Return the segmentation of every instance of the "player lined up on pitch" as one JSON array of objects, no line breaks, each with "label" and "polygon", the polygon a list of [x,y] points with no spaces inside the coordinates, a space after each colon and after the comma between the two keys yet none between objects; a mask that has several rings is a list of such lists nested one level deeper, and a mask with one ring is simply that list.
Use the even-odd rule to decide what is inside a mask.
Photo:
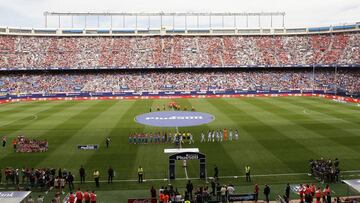
[{"label": "player lined up on pitch", "polygon": [[157,132],[153,133],[152,132],[148,133],[134,133],[130,134],[128,140],[129,144],[166,144],[172,143],[177,145],[182,144],[192,144],[194,143],[194,139],[192,133],[188,132]]},{"label": "player lined up on pitch", "polygon": [[222,129],[224,130],[218,129],[212,130],[208,130],[207,135],[207,139],[206,139],[204,131],[201,132],[201,142],[218,142],[229,141],[233,141],[233,140],[237,141],[239,137],[238,131],[236,128],[234,132],[230,127],[229,131],[227,128]]}]

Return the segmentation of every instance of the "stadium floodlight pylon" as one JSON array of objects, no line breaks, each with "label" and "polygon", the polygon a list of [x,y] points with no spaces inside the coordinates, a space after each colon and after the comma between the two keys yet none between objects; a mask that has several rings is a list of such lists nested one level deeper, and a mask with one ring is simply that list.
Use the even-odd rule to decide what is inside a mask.
[{"label": "stadium floodlight pylon", "polygon": [[265,17],[270,18],[270,27],[273,27],[273,17],[282,17],[282,27],[285,27],[285,12],[52,12],[46,11],[43,13],[46,29],[48,26],[48,17],[54,16],[58,18],[58,27],[61,28],[61,17],[71,17],[71,22],[72,28],[74,24],[73,21],[73,17],[84,17],[84,27],[87,28],[87,17],[97,17],[97,26],[100,27],[100,17],[110,17],[110,28],[113,28],[113,16],[122,17],[123,23],[123,27],[125,27],[125,17],[135,18],[135,29],[138,29],[138,17],[148,17],[148,29],[151,23],[151,17],[158,17],[158,20],[160,20],[160,27],[163,28],[163,17],[172,17],[173,21],[173,28],[175,28],[175,17],[184,17],[185,29],[186,31],[188,28],[188,17],[196,17],[196,24],[199,28],[199,17],[208,17],[208,23],[210,28],[213,26],[212,17],[220,17],[222,22],[222,27],[224,27],[224,17],[233,17],[233,28],[238,28],[237,17],[246,17],[246,27],[249,27],[249,17],[258,17],[258,27],[261,27],[261,17]]}]

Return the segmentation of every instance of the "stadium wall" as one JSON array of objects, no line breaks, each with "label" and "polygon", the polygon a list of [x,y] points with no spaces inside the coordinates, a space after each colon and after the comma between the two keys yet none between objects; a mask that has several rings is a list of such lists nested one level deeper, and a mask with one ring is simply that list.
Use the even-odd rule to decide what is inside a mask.
[{"label": "stadium wall", "polygon": [[335,100],[339,102],[343,102],[360,103],[360,95],[350,96],[345,93],[338,94],[332,91],[314,90],[309,91],[299,90],[285,90],[253,91],[233,90],[231,91],[185,91],[163,92],[146,92],[136,93],[132,92],[114,93],[110,92],[88,93],[55,93],[51,94],[47,93],[41,94],[30,94],[8,95],[0,96],[0,104],[13,102],[36,101],[46,101],[69,100],[113,100],[136,99],[166,99],[189,98],[228,98],[251,97],[273,97],[296,96],[312,96],[325,98]]}]

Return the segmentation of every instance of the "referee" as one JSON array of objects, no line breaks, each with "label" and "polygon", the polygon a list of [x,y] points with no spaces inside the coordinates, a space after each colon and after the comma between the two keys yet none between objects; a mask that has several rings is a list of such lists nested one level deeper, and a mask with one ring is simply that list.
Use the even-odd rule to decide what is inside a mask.
[{"label": "referee", "polygon": [[109,148],[109,146],[111,142],[111,138],[110,137],[106,137],[105,141],[106,143],[106,148]]}]

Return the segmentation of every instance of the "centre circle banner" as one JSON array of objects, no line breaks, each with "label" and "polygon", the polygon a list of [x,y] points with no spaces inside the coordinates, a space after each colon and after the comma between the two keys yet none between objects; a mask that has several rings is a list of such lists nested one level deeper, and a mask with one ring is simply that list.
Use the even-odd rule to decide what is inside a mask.
[{"label": "centre circle banner", "polygon": [[162,127],[177,127],[196,126],[209,123],[213,121],[216,118],[212,115],[207,113],[200,112],[184,111],[160,111],[156,112],[152,112],[144,114],[139,115],[135,117],[135,121],[138,123],[151,126]]}]

